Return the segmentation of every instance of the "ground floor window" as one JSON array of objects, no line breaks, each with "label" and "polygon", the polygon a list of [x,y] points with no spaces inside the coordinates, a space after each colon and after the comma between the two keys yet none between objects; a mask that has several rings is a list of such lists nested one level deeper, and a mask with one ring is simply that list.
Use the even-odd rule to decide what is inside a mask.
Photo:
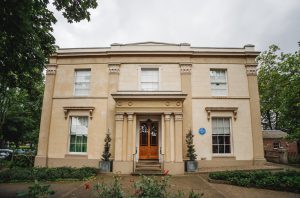
[{"label": "ground floor window", "polygon": [[230,125],[230,118],[214,117],[216,118],[212,118],[212,149],[213,153],[219,154],[226,153],[231,153],[231,137],[230,130],[231,132]]},{"label": "ground floor window", "polygon": [[72,152],[86,152],[87,150],[87,143],[88,125],[88,117],[86,116],[72,116],[71,118],[70,137],[70,146],[69,151]]}]

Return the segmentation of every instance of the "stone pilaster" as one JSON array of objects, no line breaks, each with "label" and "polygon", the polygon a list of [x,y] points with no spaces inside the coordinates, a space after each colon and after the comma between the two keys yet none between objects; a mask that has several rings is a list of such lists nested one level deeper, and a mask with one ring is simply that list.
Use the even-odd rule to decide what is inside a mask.
[{"label": "stone pilaster", "polygon": [[182,140],[183,142],[182,135],[183,133],[182,128],[183,124],[182,126],[183,117],[182,113],[175,113],[175,162],[181,162],[183,161],[182,148]]},{"label": "stone pilaster", "polygon": [[253,156],[254,164],[261,164],[265,162],[263,147],[263,142],[261,126],[261,117],[260,108],[259,95],[257,77],[256,70],[256,66],[258,65],[253,64],[250,64],[246,65],[246,70],[248,82],[248,85],[250,100],[251,124],[252,128],[253,148]]},{"label": "stone pilaster", "polygon": [[122,148],[122,144],[123,128],[124,114],[119,112],[115,114],[115,146],[116,148],[114,150],[114,159],[117,161],[121,161],[122,159],[122,150],[119,148]]},{"label": "stone pilaster", "polygon": [[127,160],[130,161],[132,160],[132,153],[133,155],[132,147],[133,141],[132,143],[133,139],[133,113],[129,112],[128,114],[127,112],[127,118],[128,122],[127,124],[128,128],[127,133]]},{"label": "stone pilaster", "polygon": [[114,121],[115,111],[115,102],[111,95],[113,93],[117,92],[118,89],[120,64],[118,63],[110,63],[112,64],[108,64],[108,70],[109,74],[108,83],[108,90],[107,109],[107,128],[112,130],[112,154],[114,154],[115,143],[114,138],[115,140],[115,125]]},{"label": "stone pilaster", "polygon": [[40,128],[38,147],[38,150],[37,155],[35,159],[35,166],[43,167],[47,167],[48,165],[47,161],[48,155],[48,150],[49,136],[51,119],[53,96],[55,81],[56,71],[57,65],[55,64],[49,64],[47,65],[46,66],[47,70],[46,71],[46,78],[45,85],[43,102],[41,119]]},{"label": "stone pilaster", "polygon": [[186,153],[187,147],[186,149],[185,136],[188,133],[189,129],[192,129],[192,95],[191,82],[192,64],[190,63],[182,63],[180,64],[181,76],[181,88],[183,93],[187,94],[187,96],[183,103],[183,115],[184,119],[182,125],[183,123],[182,131],[183,129],[182,137],[183,145],[182,147],[183,153]]},{"label": "stone pilaster", "polygon": [[[128,146],[127,142],[128,130],[127,132],[128,128],[128,123],[127,116],[124,116],[123,130],[122,143],[122,160],[125,161],[127,160],[127,144]],[[121,147],[116,146],[119,148]]]},{"label": "stone pilaster", "polygon": [[170,141],[170,113],[165,113],[165,117],[164,115],[165,121],[165,132],[164,130],[165,134],[165,161],[169,162],[171,160]]}]

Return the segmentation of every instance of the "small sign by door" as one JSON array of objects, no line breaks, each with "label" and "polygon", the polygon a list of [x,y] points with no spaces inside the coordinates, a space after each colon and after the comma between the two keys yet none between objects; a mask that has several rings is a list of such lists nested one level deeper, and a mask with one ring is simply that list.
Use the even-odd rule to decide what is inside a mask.
[{"label": "small sign by door", "polygon": [[198,132],[199,132],[200,135],[204,135],[206,133],[206,129],[204,128],[199,128]]}]

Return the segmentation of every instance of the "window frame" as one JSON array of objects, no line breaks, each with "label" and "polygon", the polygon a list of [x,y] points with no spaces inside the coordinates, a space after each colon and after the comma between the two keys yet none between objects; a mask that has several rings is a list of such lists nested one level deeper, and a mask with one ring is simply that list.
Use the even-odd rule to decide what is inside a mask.
[{"label": "window frame", "polygon": [[[211,95],[214,96],[228,96],[228,72],[227,68],[210,68],[209,73],[210,84],[211,90]],[[225,83],[220,81],[218,82],[214,82],[212,81],[212,77],[211,72],[214,71],[224,71]],[[226,94],[215,94],[215,92],[216,91],[213,91],[217,89],[213,89],[213,85],[217,85],[220,84],[224,84],[226,88],[225,93]]]},{"label": "window frame", "polygon": [[[161,74],[160,68],[159,66],[151,65],[147,66],[143,65],[144,66],[140,66],[139,71],[139,77],[138,81],[139,85],[139,90],[142,91],[148,92],[155,91],[160,91],[161,87],[161,78],[160,80]],[[158,84],[157,89],[153,90],[144,90],[142,87],[142,82],[143,84],[142,80],[143,70],[157,70],[158,74],[157,79],[158,79],[157,84]]]},{"label": "window frame", "polygon": [[[91,68],[84,68],[80,69],[75,69],[74,74],[74,80],[73,84],[74,88],[73,92],[73,96],[78,97],[85,97],[90,95],[91,87],[91,78],[92,74],[91,72]],[[90,73],[90,77],[89,84],[88,93],[85,95],[77,95],[76,92],[76,85],[77,81],[76,83],[77,76],[77,72],[81,72],[79,71],[89,71]]]},{"label": "window frame", "polygon": [[[68,142],[67,153],[77,155],[83,155],[87,154],[88,150],[88,142],[89,126],[89,116],[81,115],[71,115],[73,116],[69,116],[69,125]],[[72,117],[86,117],[87,119],[87,126],[86,143],[86,150],[87,151],[83,152],[70,151],[71,149],[71,134],[72,136],[71,132],[72,122]]]},{"label": "window frame", "polygon": [[[211,148],[212,156],[216,157],[217,156],[233,156],[234,153],[233,148],[234,144],[233,146],[233,136],[232,121],[232,117],[228,116],[213,116],[212,118],[211,116]],[[214,137],[213,130],[213,121],[212,121],[213,119],[217,119],[219,118],[228,119],[229,121],[229,132],[230,148],[230,153],[221,153],[217,152],[219,153],[214,153],[213,150],[213,145],[220,145],[218,144],[213,144],[213,135]],[[225,146],[225,141],[224,139],[224,144],[221,144]]]}]

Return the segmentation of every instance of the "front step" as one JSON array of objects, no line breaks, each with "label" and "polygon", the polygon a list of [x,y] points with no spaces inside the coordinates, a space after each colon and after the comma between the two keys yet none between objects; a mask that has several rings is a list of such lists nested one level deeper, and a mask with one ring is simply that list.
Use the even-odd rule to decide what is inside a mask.
[{"label": "front step", "polygon": [[163,173],[161,165],[158,160],[140,160],[140,161],[136,163],[136,168],[134,173],[131,174],[133,175],[163,175]]}]

